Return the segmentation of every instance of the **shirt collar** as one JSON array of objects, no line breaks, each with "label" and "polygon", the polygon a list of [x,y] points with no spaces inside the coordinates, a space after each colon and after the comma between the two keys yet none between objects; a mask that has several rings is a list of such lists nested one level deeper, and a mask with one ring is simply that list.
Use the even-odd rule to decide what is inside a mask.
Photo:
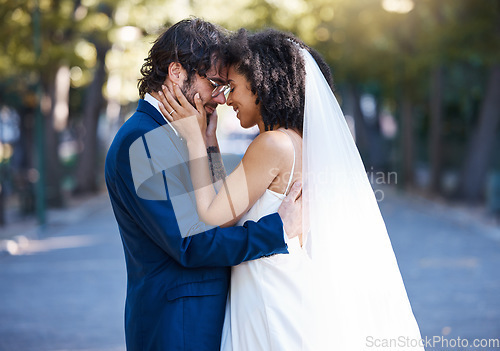
[{"label": "shirt collar", "polygon": [[176,130],[172,125],[165,117],[161,111],[159,107],[159,101],[150,94],[148,93],[146,93],[144,99],[146,101],[156,108],[160,114],[164,119],[166,122],[172,129],[175,132],[176,136],[179,136],[178,132]]}]

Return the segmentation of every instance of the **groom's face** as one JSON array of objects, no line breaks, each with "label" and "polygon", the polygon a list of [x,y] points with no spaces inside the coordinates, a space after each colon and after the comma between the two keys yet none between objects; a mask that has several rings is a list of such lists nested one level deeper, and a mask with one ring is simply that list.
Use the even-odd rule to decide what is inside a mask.
[{"label": "groom's face", "polygon": [[199,94],[208,116],[213,113],[218,105],[226,103],[226,99],[223,93],[216,96],[212,96],[212,92],[216,87],[211,81],[215,82],[216,84],[223,85],[227,83],[227,67],[213,65],[207,72],[206,77],[200,76],[197,72],[192,76],[191,80],[186,79],[181,86],[181,90],[191,104],[195,107],[194,98],[195,93],[200,93]]}]

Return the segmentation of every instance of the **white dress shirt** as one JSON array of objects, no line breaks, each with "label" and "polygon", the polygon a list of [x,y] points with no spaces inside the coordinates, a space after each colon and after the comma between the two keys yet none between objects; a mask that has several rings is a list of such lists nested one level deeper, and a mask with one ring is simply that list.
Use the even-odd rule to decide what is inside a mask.
[{"label": "white dress shirt", "polygon": [[161,111],[159,107],[159,101],[150,94],[148,93],[146,93],[144,99],[146,101],[149,103],[158,110],[161,115],[167,123],[170,126],[177,136],[179,136],[178,132],[176,130],[172,125],[165,117]]}]

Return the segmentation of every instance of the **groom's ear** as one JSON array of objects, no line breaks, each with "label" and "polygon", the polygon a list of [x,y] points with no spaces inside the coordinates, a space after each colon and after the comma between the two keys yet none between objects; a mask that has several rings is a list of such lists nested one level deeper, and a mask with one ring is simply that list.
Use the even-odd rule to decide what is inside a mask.
[{"label": "groom's ear", "polygon": [[187,73],[180,63],[176,62],[171,62],[168,67],[168,76],[172,82],[180,86],[182,86],[187,77]]}]

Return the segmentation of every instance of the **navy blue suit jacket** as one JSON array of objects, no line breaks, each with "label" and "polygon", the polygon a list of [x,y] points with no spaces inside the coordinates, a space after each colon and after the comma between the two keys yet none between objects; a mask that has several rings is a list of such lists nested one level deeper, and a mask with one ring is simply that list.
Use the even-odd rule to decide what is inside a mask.
[{"label": "navy blue suit jacket", "polygon": [[[276,213],[263,218],[258,222],[247,222],[243,227],[209,228],[200,222],[196,213],[195,198],[192,192],[187,162],[188,156],[185,144],[175,134],[158,111],[146,101],[140,99],[137,111],[122,126],[115,137],[106,157],[105,178],[111,202],[121,235],[127,267],[127,296],[125,310],[125,327],[127,350],[132,351],[159,350],[173,350],[214,351],[219,350],[226,301],[230,277],[230,266],[259,257],[276,253],[287,253],[280,216]],[[165,165],[164,158],[175,165]]]}]

